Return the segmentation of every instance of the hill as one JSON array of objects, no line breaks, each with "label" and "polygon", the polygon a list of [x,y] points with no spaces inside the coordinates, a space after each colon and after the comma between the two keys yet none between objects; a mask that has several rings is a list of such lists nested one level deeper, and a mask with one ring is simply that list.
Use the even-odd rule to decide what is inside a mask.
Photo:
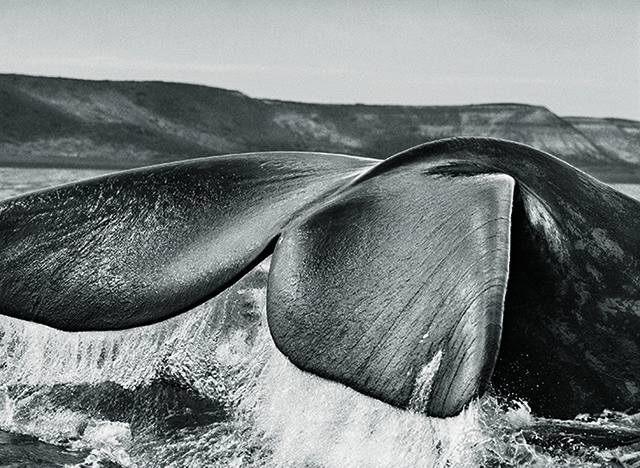
[{"label": "hill", "polygon": [[640,181],[640,122],[617,119],[599,119],[579,117],[561,118],[543,107],[520,104],[496,104],[457,106],[396,106],[316,104],[254,99],[236,91],[180,83],[95,81],[15,75],[0,75],[0,164],[123,168],[224,153],[279,150],[322,151],[383,158],[417,144],[445,137],[466,135],[491,136],[522,142],[551,153],[599,177],[613,181]]}]

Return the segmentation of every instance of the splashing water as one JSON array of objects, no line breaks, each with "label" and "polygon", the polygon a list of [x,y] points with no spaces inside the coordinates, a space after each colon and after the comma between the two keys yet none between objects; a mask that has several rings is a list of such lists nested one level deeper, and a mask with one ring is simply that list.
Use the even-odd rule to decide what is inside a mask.
[{"label": "splashing water", "polygon": [[[249,466],[385,467],[568,466],[639,466],[630,464],[606,465],[638,455],[632,446],[606,451],[576,443],[548,448],[533,436],[541,427],[552,428],[555,422],[536,420],[524,402],[505,405],[492,395],[473,403],[457,417],[445,419],[429,418],[421,414],[400,410],[337,384],[298,370],[273,345],[266,326],[264,282],[268,265],[263,264],[244,280],[218,298],[182,316],[157,325],[122,332],[66,333],[8,318],[0,322],[1,377],[4,384],[1,391],[0,428],[15,433],[30,434],[71,451],[84,451],[84,461],[74,466],[168,467]],[[574,424],[591,424],[602,428],[623,416],[611,414],[601,420],[585,417]],[[625,420],[625,424],[638,430],[638,421]]]},{"label": "splashing water", "polygon": [[[5,317],[0,317],[0,428],[10,435],[27,434],[31,445],[49,463],[29,466],[191,467],[229,466],[268,467],[440,467],[583,466],[640,467],[640,442],[631,436],[640,432],[640,416],[615,413],[581,417],[571,422],[535,418],[524,402],[504,401],[490,394],[471,404],[457,417],[445,419],[428,418],[416,412],[403,411],[297,369],[275,347],[267,330],[265,314],[265,284],[268,265],[266,261],[230,290],[190,312],[156,325],[118,332],[67,333]],[[18,442],[11,440],[2,447],[24,448],[24,438]],[[629,443],[620,447],[606,445],[622,439]],[[5,452],[0,450],[0,464],[5,465]]]}]

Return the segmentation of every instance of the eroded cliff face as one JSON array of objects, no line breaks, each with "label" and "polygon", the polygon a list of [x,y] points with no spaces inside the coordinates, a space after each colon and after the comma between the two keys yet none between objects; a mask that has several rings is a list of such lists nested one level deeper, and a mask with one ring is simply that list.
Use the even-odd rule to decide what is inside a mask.
[{"label": "eroded cliff face", "polygon": [[615,159],[620,159],[627,162],[635,164],[640,164],[640,122],[622,119],[602,119],[586,117],[567,117],[563,119],[578,130],[604,153]]},{"label": "eroded cliff face", "polygon": [[0,164],[129,167],[217,154],[278,150],[321,151],[384,158],[417,144],[453,136],[491,136],[525,143],[555,155],[602,178],[640,180],[640,122],[617,119],[602,119],[578,117],[562,118],[543,107],[520,104],[490,104],[459,106],[395,106],[314,104],[254,99],[236,91],[180,83],[95,81],[13,75],[0,75]]}]

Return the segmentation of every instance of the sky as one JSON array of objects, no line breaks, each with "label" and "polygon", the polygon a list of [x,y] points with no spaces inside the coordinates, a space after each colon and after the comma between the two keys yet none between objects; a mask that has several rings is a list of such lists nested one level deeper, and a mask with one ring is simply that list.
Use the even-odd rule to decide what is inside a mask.
[{"label": "sky", "polygon": [[156,80],[195,83],[241,91],[252,97],[309,102],[420,105],[450,105],[495,102],[516,102],[546,106],[556,114],[640,119],[640,0],[307,0],[102,0],[0,0],[0,72],[105,80]]}]

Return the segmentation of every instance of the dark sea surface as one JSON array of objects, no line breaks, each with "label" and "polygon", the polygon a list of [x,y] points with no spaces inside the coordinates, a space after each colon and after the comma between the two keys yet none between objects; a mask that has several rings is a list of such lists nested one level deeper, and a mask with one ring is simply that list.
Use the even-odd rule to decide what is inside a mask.
[{"label": "dark sea surface", "polygon": [[[265,324],[265,285],[268,260],[233,288],[190,312],[157,325],[119,332],[66,333],[15,319],[0,317],[0,466],[5,467],[279,467],[509,467],[513,466],[640,467],[640,415],[606,412],[599,415],[582,415],[570,422],[535,418],[524,401],[504,401],[489,395],[470,405],[460,416],[443,420],[401,411],[336,384],[299,371],[275,349]],[[0,198],[99,174],[100,171],[0,168]],[[640,199],[640,185],[623,185],[616,188]]]}]

